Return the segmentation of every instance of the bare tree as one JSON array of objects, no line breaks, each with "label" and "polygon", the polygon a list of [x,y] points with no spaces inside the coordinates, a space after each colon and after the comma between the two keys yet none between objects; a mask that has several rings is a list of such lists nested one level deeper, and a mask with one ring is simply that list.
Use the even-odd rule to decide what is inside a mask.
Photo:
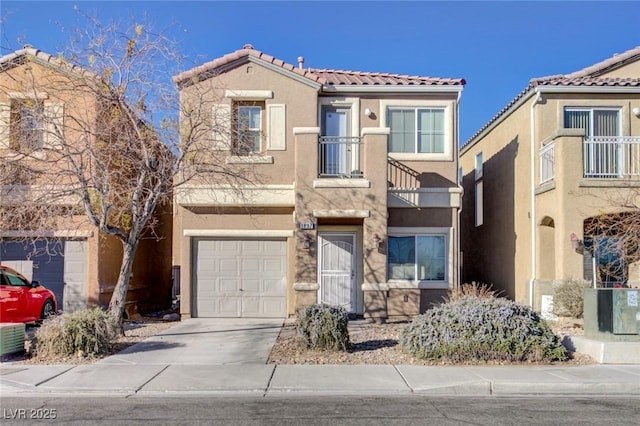
[{"label": "bare tree", "polygon": [[591,196],[608,206],[607,211],[584,220],[583,228],[584,240],[578,240],[575,234],[571,234],[571,241],[578,253],[589,253],[594,260],[595,268],[595,280],[598,285],[603,286],[626,285],[629,278],[629,266],[640,261],[640,187],[630,182],[629,185],[597,193],[590,193]]},{"label": "bare tree", "polygon": [[[74,31],[69,47],[57,57],[43,57],[37,52],[28,49],[27,61],[35,66],[1,70],[4,75],[2,91],[25,94],[11,105],[10,145],[4,166],[0,174],[1,193],[0,224],[1,229],[27,229],[26,236],[30,238],[49,234],[56,229],[89,226],[96,227],[101,233],[115,237],[122,243],[123,253],[119,276],[108,308],[118,321],[122,321],[134,257],[141,237],[153,234],[157,224],[154,214],[160,206],[171,204],[175,192],[196,178],[208,184],[236,188],[254,181],[252,170],[246,166],[229,165],[214,147],[211,134],[229,133],[229,117],[215,117],[212,110],[218,88],[208,85],[194,85],[190,90],[189,101],[180,101],[178,92],[171,80],[185,62],[176,43],[147,24],[137,22],[104,24],[91,16],[86,29]],[[45,92],[46,102],[41,102]]]}]

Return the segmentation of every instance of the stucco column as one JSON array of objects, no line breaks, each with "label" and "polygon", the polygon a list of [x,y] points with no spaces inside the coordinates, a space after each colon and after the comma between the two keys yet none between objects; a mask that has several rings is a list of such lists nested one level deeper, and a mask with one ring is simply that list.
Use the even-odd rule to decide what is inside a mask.
[{"label": "stucco column", "polygon": [[[317,291],[319,287],[317,280],[317,263],[316,256],[317,228],[313,214],[310,197],[313,186],[313,180],[317,178],[318,170],[318,139],[320,132],[319,127],[298,127],[293,129],[295,140],[295,205],[294,218],[295,226],[294,283],[293,287],[295,291],[295,310],[299,311],[302,307],[317,302]],[[313,229],[301,229],[301,224],[312,224]]]},{"label": "stucco column", "polygon": [[570,234],[574,232],[579,239],[583,239],[583,218],[584,212],[580,211],[587,202],[589,197],[580,196],[579,184],[583,177],[582,130],[566,130],[561,136],[555,140],[555,174],[558,202],[555,221],[555,227],[556,279],[582,278],[583,257],[576,252],[570,241]]},{"label": "stucco column", "polygon": [[387,210],[388,172],[387,143],[389,132],[389,128],[362,128],[363,158],[363,170],[365,178],[370,181],[371,187],[367,202],[370,216],[364,220],[363,231],[363,274],[363,284],[365,316],[377,320],[381,320],[387,317],[387,249]]}]

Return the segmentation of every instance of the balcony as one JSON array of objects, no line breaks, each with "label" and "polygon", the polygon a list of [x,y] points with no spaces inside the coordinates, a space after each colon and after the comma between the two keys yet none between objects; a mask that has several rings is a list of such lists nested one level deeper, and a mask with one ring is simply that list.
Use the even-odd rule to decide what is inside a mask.
[{"label": "balcony", "polygon": [[541,147],[539,152],[540,158],[540,185],[551,180],[555,177],[555,142],[551,142]]},{"label": "balcony", "polygon": [[318,164],[318,176],[321,178],[363,178],[363,174],[361,164],[361,148],[362,142],[360,137],[346,137],[320,136],[319,141]]},{"label": "balcony", "polygon": [[588,178],[619,178],[635,176],[640,176],[640,137],[636,136],[599,136],[595,137],[585,137],[583,143],[583,177]]},{"label": "balcony", "polygon": [[[628,177],[640,178],[640,136],[599,136],[597,137],[586,137],[582,139],[582,166],[581,177],[588,179],[618,179]],[[556,175],[555,165],[556,161],[556,142],[552,141],[541,147],[539,151],[539,185],[554,179]]]}]

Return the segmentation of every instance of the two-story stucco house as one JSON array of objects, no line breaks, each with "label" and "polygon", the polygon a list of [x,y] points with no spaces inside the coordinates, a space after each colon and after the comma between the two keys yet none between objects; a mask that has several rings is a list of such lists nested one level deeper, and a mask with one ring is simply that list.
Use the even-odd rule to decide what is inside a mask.
[{"label": "two-story stucco house", "polygon": [[[79,195],[72,188],[77,187],[77,174],[67,173],[71,158],[79,164],[82,153],[78,145],[90,135],[101,111],[109,111],[85,84],[90,74],[42,51],[28,47],[0,57],[0,206],[7,215],[7,221],[0,223],[0,264],[13,267],[29,278],[40,281],[55,293],[59,309],[68,312],[87,306],[108,305],[116,283],[122,259],[122,245],[116,238],[104,235],[83,216]],[[140,311],[169,307],[171,302],[171,215],[170,210],[162,213],[159,208],[157,233],[166,237],[160,240],[145,239],[139,243],[129,290],[127,311],[131,314]],[[25,206],[37,210],[34,199],[40,204],[49,206],[47,212],[51,217],[34,214],[32,221],[28,213],[19,216],[17,211],[25,212]],[[54,190],[60,193],[45,200],[44,194]],[[75,214],[56,215],[55,212],[79,212]],[[41,222],[50,220],[55,223],[41,226]],[[22,219],[13,221],[11,214]],[[88,137],[92,144],[96,137]]]},{"label": "two-story stucco house", "polygon": [[462,219],[463,280],[491,283],[506,296],[539,308],[543,296],[552,294],[553,284],[568,280],[593,280],[601,286],[636,285],[640,279],[632,248],[620,238],[622,225],[630,206],[623,198],[630,195],[638,196],[640,188],[640,46],[576,72],[535,79],[493,118],[465,143],[460,152],[460,164],[463,178],[464,196]]},{"label": "two-story stucco house", "polygon": [[[259,179],[240,188],[211,185],[195,180],[176,194],[174,213],[174,264],[180,267],[182,317],[287,317],[295,314],[303,306],[317,302],[345,306],[350,313],[376,319],[408,317],[424,311],[431,303],[438,302],[459,280],[458,217],[462,193],[457,181],[458,157],[458,105],[465,80],[311,68],[304,67],[304,58],[298,58],[298,66],[291,65],[248,46],[174,77],[184,103],[196,92],[206,94],[215,126],[204,143],[215,144],[228,165],[249,166]],[[226,123],[229,137],[225,138],[220,123]]]}]

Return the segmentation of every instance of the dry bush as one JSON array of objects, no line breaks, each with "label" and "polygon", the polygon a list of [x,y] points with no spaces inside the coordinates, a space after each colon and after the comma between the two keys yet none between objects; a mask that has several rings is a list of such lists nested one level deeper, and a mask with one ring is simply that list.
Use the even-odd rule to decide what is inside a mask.
[{"label": "dry bush", "polygon": [[454,288],[449,291],[449,295],[444,299],[447,301],[453,301],[457,300],[466,296],[472,296],[480,298],[495,298],[499,293],[492,289],[492,284],[479,283],[475,282],[469,283],[465,283],[456,288]]},{"label": "dry bush", "polygon": [[561,283],[554,285],[553,304],[554,315],[577,318],[583,318],[584,300],[583,290],[590,287],[592,284],[587,281],[575,279],[570,279],[561,282]]}]

